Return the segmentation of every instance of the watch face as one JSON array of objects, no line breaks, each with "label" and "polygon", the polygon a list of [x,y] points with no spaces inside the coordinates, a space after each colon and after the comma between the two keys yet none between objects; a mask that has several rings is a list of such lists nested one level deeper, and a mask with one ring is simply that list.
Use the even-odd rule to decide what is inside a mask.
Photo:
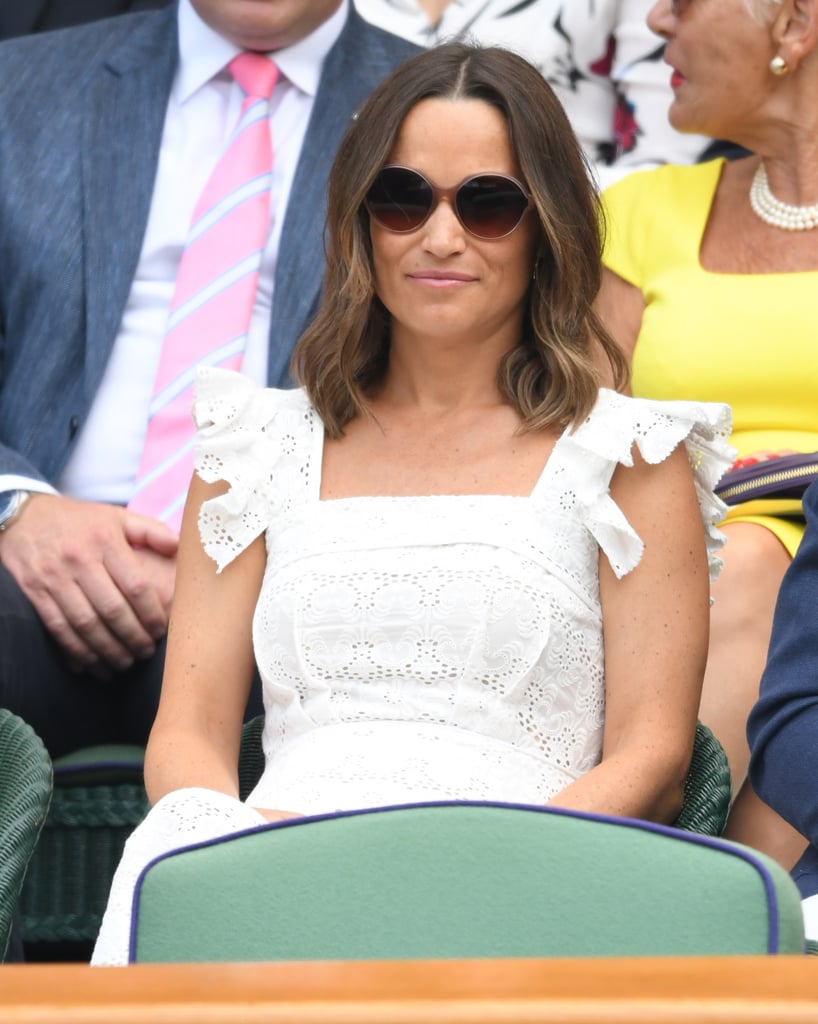
[{"label": "watch face", "polygon": [[12,514],[17,503],[17,490],[0,492],[0,524]]},{"label": "watch face", "polygon": [[10,491],[0,492],[0,529],[3,529],[5,525],[12,518],[19,507],[21,499],[22,492],[18,490],[12,490]]}]

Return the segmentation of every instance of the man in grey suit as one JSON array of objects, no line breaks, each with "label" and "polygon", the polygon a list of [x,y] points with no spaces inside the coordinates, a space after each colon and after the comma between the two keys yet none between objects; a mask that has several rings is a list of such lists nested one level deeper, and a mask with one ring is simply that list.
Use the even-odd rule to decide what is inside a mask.
[{"label": "man in grey suit", "polygon": [[232,127],[242,97],[224,68],[241,49],[271,54],[280,71],[270,110],[275,153],[269,235],[242,370],[262,383],[286,387],[291,347],[315,312],[320,293],[325,184],[332,157],[354,111],[389,70],[416,51],[412,45],[366,24],[344,0],[180,0],[165,9],[129,14],[55,33],[15,39],[0,45],[0,702],[31,722],[54,756],[94,742],[145,742],[156,706],[175,571],[176,535],[167,525],[128,510],[147,422],[147,409],[176,272],[193,205]]}]

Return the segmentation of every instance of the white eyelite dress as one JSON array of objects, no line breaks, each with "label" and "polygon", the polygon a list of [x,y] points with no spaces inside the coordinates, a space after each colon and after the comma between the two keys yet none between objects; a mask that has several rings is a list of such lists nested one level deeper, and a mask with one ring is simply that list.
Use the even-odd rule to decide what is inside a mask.
[{"label": "white eyelite dress", "polygon": [[597,566],[601,548],[619,577],[635,568],[643,544],[608,493],[615,466],[631,464],[634,443],[648,463],[662,462],[681,441],[688,447],[715,576],[723,506],[711,490],[730,461],[730,415],[726,405],[635,400],[604,389],[587,421],[560,437],[530,497],[474,496],[368,497],[319,501],[324,428],[303,391],[263,390],[235,372],[200,369],[197,384],[197,471],[207,481],[226,479],[231,489],[203,505],[200,521],[203,544],[220,570],[264,532],[269,558],[254,618],[254,644],[265,700],[265,772],[245,805],[211,790],[180,790],[161,799],[129,840],[118,869],[93,963],[126,963],[133,887],[143,865],[167,850],[263,823],[254,806],[313,813],[432,800],[484,800],[543,804],[600,760],[604,711],[604,663]]}]

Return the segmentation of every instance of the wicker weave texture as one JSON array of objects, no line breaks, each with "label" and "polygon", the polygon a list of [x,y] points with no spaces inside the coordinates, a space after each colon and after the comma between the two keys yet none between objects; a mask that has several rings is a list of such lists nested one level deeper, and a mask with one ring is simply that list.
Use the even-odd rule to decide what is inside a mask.
[{"label": "wicker weave texture", "polygon": [[96,938],[107,900],[112,878],[127,838],[146,813],[148,804],[143,784],[135,782],[109,784],[105,777],[116,769],[107,764],[98,766],[99,784],[69,785],[57,775],[52,804],[28,873],[20,902],[20,924],[25,943],[61,943],[87,942]]},{"label": "wicker weave texture", "polygon": [[731,800],[731,779],[728,760],[720,743],[708,727],[698,722],[692,759],[685,784],[684,804],[679,817],[674,824],[677,828],[706,835],[720,836],[724,829]]},{"label": "wicker weave texture", "polygon": [[245,800],[261,778],[265,765],[265,761],[262,743],[262,736],[264,724],[264,716],[258,716],[245,723],[243,727],[238,770],[239,778],[239,791],[240,799]]},{"label": "wicker weave texture", "polygon": [[14,913],[31,857],[45,820],[52,792],[52,769],[50,759],[40,739],[24,721],[5,709],[0,709],[0,954],[5,958]]}]

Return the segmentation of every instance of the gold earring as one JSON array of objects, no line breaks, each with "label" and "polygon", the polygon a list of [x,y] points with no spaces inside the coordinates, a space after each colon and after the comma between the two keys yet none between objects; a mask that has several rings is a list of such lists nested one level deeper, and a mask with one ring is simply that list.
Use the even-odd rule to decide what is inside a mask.
[{"label": "gold earring", "polygon": [[789,70],[789,67],[785,59],[779,55],[775,55],[770,61],[769,66],[770,70],[774,75],[779,76],[786,74]]}]

